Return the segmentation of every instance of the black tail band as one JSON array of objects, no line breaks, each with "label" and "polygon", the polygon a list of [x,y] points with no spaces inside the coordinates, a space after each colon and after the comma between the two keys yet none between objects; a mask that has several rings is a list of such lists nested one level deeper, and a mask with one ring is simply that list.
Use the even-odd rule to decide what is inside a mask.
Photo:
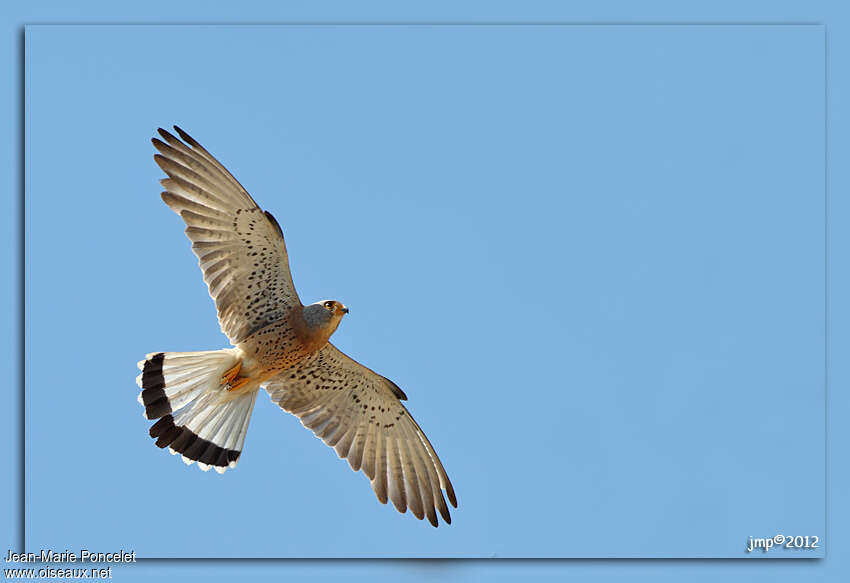
[{"label": "black tail band", "polygon": [[225,467],[238,459],[241,453],[240,451],[227,449],[200,437],[186,427],[179,427],[174,424],[173,416],[169,413],[158,420],[150,429],[149,433],[152,438],[157,438],[156,445],[161,448],[168,446],[188,458],[204,464],[220,467]]}]

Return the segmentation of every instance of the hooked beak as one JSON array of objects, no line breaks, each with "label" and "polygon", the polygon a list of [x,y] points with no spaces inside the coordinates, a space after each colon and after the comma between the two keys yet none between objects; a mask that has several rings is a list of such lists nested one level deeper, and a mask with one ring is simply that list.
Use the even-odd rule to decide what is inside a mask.
[{"label": "hooked beak", "polygon": [[349,313],[349,309],[347,307],[343,307],[341,311],[343,312],[341,313],[347,314]]}]

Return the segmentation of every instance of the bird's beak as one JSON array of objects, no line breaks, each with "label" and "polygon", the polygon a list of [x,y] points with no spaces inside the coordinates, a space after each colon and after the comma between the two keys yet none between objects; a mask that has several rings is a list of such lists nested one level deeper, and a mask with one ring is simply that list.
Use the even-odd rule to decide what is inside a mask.
[{"label": "bird's beak", "polygon": [[341,311],[345,314],[347,314],[349,313],[349,309],[347,307],[343,307]]}]

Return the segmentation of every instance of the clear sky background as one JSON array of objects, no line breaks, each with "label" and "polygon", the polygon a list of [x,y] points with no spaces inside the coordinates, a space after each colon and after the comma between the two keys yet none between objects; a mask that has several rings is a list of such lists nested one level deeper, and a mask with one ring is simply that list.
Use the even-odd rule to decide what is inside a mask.
[{"label": "clear sky background", "polygon": [[[564,27],[518,26],[46,27],[27,30],[28,545],[35,547],[121,542],[146,556],[524,556],[739,556],[749,537],[784,532],[823,536],[824,326],[823,27]],[[432,438],[457,488],[461,504],[454,527],[437,531],[376,504],[367,482],[262,395],[238,469],[223,476],[199,473],[153,447],[136,398],[135,362],[150,351],[208,349],[225,345],[181,223],[160,201],[149,138],[157,125],[177,121],[218,156],[285,228],[295,282],[305,302],[338,297],[353,310],[334,339],[341,349],[405,387],[411,411]],[[184,528],[168,530],[151,513],[176,509]],[[85,456],[55,456],[59,441]],[[59,494],[51,477],[58,472],[69,479]]]},{"label": "clear sky background", "polygon": [[[134,548],[142,556],[741,557],[749,535],[824,534],[824,27],[323,27],[245,28],[35,27],[27,34],[27,236],[28,286],[27,547]],[[156,126],[178,122],[221,159],[285,229],[296,284],[303,300],[338,297],[353,309],[334,339],[343,350],[401,384],[410,397],[409,406],[440,452],[461,501],[452,526],[436,530],[376,502],[364,478],[261,394],[237,471],[204,475],[153,447],[136,398],[134,363],[148,351],[216,348],[226,345],[179,219],[159,201],[150,139]],[[417,564],[411,575],[487,576],[475,564]]]}]

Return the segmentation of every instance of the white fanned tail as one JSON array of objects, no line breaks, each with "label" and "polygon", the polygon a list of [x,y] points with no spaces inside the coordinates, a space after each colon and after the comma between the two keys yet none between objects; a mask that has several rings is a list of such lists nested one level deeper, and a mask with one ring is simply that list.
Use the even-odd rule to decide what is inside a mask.
[{"label": "white fanned tail", "polygon": [[142,373],[136,379],[141,391],[137,400],[145,407],[145,418],[159,420],[150,428],[150,436],[156,439],[156,445],[161,448],[168,447],[172,454],[181,454],[186,465],[196,462],[204,472],[212,467],[219,473],[237,465],[258,391],[254,390],[233,396],[222,382],[222,376],[240,360],[240,352],[234,348],[215,351],[195,352],[162,352],[149,354],[138,365]]}]

